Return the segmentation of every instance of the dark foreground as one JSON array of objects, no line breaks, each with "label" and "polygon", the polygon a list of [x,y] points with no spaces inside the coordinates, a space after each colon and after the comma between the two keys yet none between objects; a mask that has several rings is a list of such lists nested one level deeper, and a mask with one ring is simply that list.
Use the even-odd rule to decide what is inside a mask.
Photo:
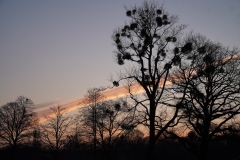
[{"label": "dark foreground", "polygon": [[[23,145],[18,148],[13,158],[13,154],[9,148],[2,148],[0,151],[0,160],[8,160],[12,159],[19,160],[78,160],[90,160],[94,159],[94,152],[91,145],[80,143],[71,143],[66,145],[58,152],[55,150],[45,148],[39,144]],[[139,139],[133,142],[119,142],[119,144],[110,148],[97,148],[96,155],[96,159],[99,160],[144,160],[147,158],[145,157],[146,145],[145,140]],[[155,160],[173,160],[178,159],[191,160],[198,159],[196,155],[186,149],[180,142],[171,140],[162,140],[157,143],[156,149]],[[223,140],[210,143],[209,152],[209,159],[214,160],[233,160],[240,155],[239,151],[240,145],[239,137],[237,140]],[[193,151],[196,145],[192,144]]]}]

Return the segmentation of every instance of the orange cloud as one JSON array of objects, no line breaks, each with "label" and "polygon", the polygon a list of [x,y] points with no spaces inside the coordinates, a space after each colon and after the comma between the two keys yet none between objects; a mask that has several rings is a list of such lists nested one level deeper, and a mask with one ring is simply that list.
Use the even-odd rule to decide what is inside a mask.
[{"label": "orange cloud", "polygon": [[[103,96],[104,96],[105,100],[112,100],[112,99],[124,97],[128,95],[128,90],[127,92],[126,86],[122,86],[115,88],[106,90],[102,92]],[[49,105],[53,104],[52,105],[56,103],[50,102],[48,103],[46,103],[36,106],[35,112],[37,113],[37,117],[39,118],[40,123],[45,121],[46,117],[45,119],[46,116],[51,117],[52,117],[50,107],[53,107]],[[61,105],[61,108],[65,108],[66,109],[66,113],[77,110],[79,108],[86,106],[84,103],[84,98],[80,98],[80,99]],[[133,89],[135,94],[143,92],[140,87],[139,85],[134,84],[132,88]],[[37,107],[45,108],[47,107],[49,108],[41,110]]]},{"label": "orange cloud", "polygon": [[[105,101],[114,99],[124,97],[129,95],[128,91],[127,86],[121,86],[119,87],[102,91],[102,96],[103,94],[104,98]],[[86,104],[84,104],[84,98],[80,98],[80,99],[61,105],[61,108],[65,108],[66,109],[66,113],[68,113],[72,111],[76,111],[79,108],[86,106]],[[39,110],[40,109],[36,108],[37,117],[39,118],[39,122],[41,123],[45,121],[46,121],[46,116],[51,117],[55,116],[51,114],[50,105],[55,103],[45,103],[42,105],[39,105],[43,108],[49,107],[47,109]],[[131,93],[134,94],[139,94],[144,92],[143,88],[137,83],[133,83],[131,86]],[[171,83],[172,82],[167,82],[167,85],[170,85]],[[160,87],[162,85],[161,83]],[[44,105],[45,104],[45,107]]]}]

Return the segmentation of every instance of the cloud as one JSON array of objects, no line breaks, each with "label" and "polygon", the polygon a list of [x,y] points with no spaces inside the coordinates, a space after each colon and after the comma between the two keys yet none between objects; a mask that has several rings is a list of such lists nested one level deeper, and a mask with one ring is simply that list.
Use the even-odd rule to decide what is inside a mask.
[{"label": "cloud", "polygon": [[[50,107],[52,107],[58,105],[57,102],[58,101],[50,101],[52,102],[48,102],[35,105],[35,111],[39,119],[40,123],[45,121],[46,118],[44,117],[48,116],[52,117]],[[127,96],[128,95],[129,95],[127,88],[127,86],[122,86],[115,88],[106,90],[102,92],[103,95],[106,101]],[[77,100],[64,104],[60,105],[61,107],[66,109],[66,113],[77,110],[79,108],[86,106],[86,104],[84,104],[84,97]],[[142,93],[143,91],[139,85],[135,83],[135,84],[132,85],[131,90],[134,94]]]},{"label": "cloud", "polygon": [[[128,86],[122,86],[115,88],[106,90],[102,92],[105,101],[114,99],[124,97],[129,95],[128,88]],[[44,117],[49,116],[53,116],[51,113],[50,107],[53,107],[52,104],[56,104],[55,101],[51,101],[53,102],[48,102],[41,104],[37,105],[41,108],[45,108],[44,109],[36,111],[37,115],[39,119],[40,123],[45,121],[46,118]],[[61,105],[60,104],[61,108],[65,108],[66,109],[66,113],[73,112],[82,107],[86,106],[88,105],[84,103],[84,97],[77,100]],[[143,88],[137,83],[132,83],[131,86],[131,93],[134,94],[139,94],[144,92]],[[169,85],[172,83],[168,82],[167,81],[167,85]],[[160,87],[162,84],[161,82]]]},{"label": "cloud", "polygon": [[43,102],[45,103],[36,104],[34,107],[34,111],[37,112],[41,110],[43,110],[52,106],[56,104],[58,101],[54,100],[55,101]]}]

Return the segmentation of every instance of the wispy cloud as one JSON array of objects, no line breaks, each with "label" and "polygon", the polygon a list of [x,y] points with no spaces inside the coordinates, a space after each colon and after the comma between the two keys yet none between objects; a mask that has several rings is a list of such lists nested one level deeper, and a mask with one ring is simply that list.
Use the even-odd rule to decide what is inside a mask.
[{"label": "wispy cloud", "polygon": [[[47,116],[52,117],[50,107],[56,106],[58,101],[50,101],[52,102],[47,102],[35,105],[35,112],[36,112],[39,119],[40,123],[45,121],[45,116]],[[110,100],[127,96],[129,94],[126,87],[128,86],[121,86],[119,87],[103,91],[102,93],[104,97],[104,100]],[[66,113],[73,111],[75,111],[79,108],[86,106],[87,104],[84,103],[84,97],[77,100],[64,104],[60,105],[61,107],[66,109]],[[137,84],[133,84],[131,88],[134,94],[142,93],[143,91],[139,85]]]},{"label": "wispy cloud", "polygon": [[[129,95],[128,88],[128,86],[122,86],[115,88],[106,90],[102,92],[105,101],[114,99],[124,97]],[[40,123],[45,121],[45,118],[43,117],[47,116],[52,117],[50,107],[54,107],[52,106],[56,104],[56,101],[51,101],[53,102],[48,102],[40,104],[37,106],[45,109],[37,110],[39,111],[36,110],[37,115],[40,121]],[[66,109],[66,113],[73,112],[80,108],[89,105],[85,103],[84,102],[84,97],[77,100],[61,105],[60,104],[61,108],[65,108]],[[139,94],[144,92],[143,88],[137,83],[133,83],[132,85],[131,83],[131,93],[134,94]],[[167,81],[167,85],[169,85],[172,83],[168,82]],[[162,84],[161,82],[160,86],[160,88]]]},{"label": "wispy cloud", "polygon": [[54,105],[58,104],[59,103],[59,99],[51,101],[50,101],[38,104],[37,103],[34,107],[34,111],[37,112],[41,110],[44,110],[48,108],[53,106]]}]

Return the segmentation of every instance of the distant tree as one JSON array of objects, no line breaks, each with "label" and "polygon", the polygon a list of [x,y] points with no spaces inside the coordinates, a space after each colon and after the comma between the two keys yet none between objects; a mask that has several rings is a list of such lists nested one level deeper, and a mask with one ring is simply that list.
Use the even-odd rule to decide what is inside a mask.
[{"label": "distant tree", "polygon": [[[119,78],[117,81],[113,81],[113,85],[118,86],[120,81],[125,81],[129,85],[128,89],[132,99],[137,105],[136,110],[142,114],[140,122],[149,128],[149,142],[147,154],[147,159],[151,160],[154,159],[154,150],[156,142],[160,135],[168,128],[174,125],[176,125],[177,121],[173,121],[176,119],[180,105],[173,105],[169,106],[161,105],[161,101],[165,99],[167,84],[167,80],[170,75],[172,69],[177,67],[181,64],[181,60],[186,58],[192,47],[190,41],[180,46],[179,44],[183,31],[186,27],[185,25],[177,24],[179,18],[175,15],[171,15],[165,11],[164,7],[154,2],[145,1],[141,7],[134,6],[130,9],[126,8],[126,16],[130,18],[129,22],[125,22],[125,26],[119,28],[114,31],[112,38],[117,49],[115,55],[118,65],[124,65],[125,61],[132,65],[125,73],[121,73]],[[138,98],[134,95],[133,86],[137,83],[143,91],[144,89],[144,94]],[[167,110],[171,111],[171,115],[167,113]]]},{"label": "distant tree", "polygon": [[13,159],[15,159],[15,152],[19,144],[22,144],[28,142],[28,140],[31,136],[31,129],[37,124],[37,120],[33,111],[33,102],[29,99],[25,97],[21,96],[19,96],[14,102],[10,102],[0,107],[0,144],[3,146],[7,146],[8,144],[11,148],[13,153]]},{"label": "distant tree", "polygon": [[113,101],[108,101],[101,103],[98,110],[97,123],[97,131],[99,135],[99,142],[102,149],[103,147],[106,157],[106,159],[111,159],[114,153],[117,146],[117,141],[121,136],[121,138],[126,136],[129,132],[133,131],[136,126],[133,119],[134,115],[132,108],[127,102],[123,100],[118,99]]},{"label": "distant tree", "polygon": [[79,120],[79,116],[77,115],[75,115],[73,119],[70,131],[70,134],[67,135],[64,146],[64,150],[66,151],[69,156],[69,158],[72,157],[78,157],[78,159],[82,158],[84,152],[89,149],[90,144],[86,133],[88,131],[84,130],[87,129],[81,124]]},{"label": "distant tree", "polygon": [[235,158],[231,158],[236,160],[240,158],[239,148],[240,146],[240,122],[232,124],[228,127],[232,129],[230,130],[226,130],[222,132],[224,133],[217,138],[220,140],[222,140],[228,149],[229,150],[233,153],[234,156],[231,156]]},{"label": "distant tree", "polygon": [[41,140],[44,146],[45,146],[52,151],[53,155],[53,157],[55,160],[59,160],[60,159],[59,155],[60,151],[63,147],[65,143],[65,140],[67,136],[69,133],[72,121],[72,119],[71,118],[64,115],[66,111],[65,108],[60,108],[62,107],[58,105],[57,107],[51,107],[52,114],[49,115],[51,116],[46,116],[46,121],[41,124],[40,127]]},{"label": "distant tree", "polygon": [[126,101],[118,99],[113,101],[104,101],[103,96],[99,90],[95,88],[90,90],[89,91],[86,98],[87,102],[91,102],[90,105],[85,108],[79,110],[80,116],[82,121],[84,125],[89,127],[89,135],[93,135],[94,139],[93,144],[94,142],[94,150],[97,149],[95,145],[99,145],[104,151],[105,155],[105,159],[111,159],[114,151],[114,146],[119,138],[124,135],[126,131],[133,130],[135,126],[133,123],[133,115],[132,108],[128,105]]},{"label": "distant tree", "polygon": [[191,63],[186,63],[179,68],[174,75],[172,81],[176,87],[175,90],[178,94],[185,92],[185,96],[181,105],[181,111],[184,125],[190,130],[191,135],[194,135],[194,141],[199,143],[199,148],[198,155],[200,160],[206,160],[208,155],[208,143],[213,140],[213,138],[227,131],[233,131],[235,127],[231,127],[240,119],[237,118],[240,113],[240,55],[236,49],[231,50],[217,43],[217,44],[210,41],[205,37],[198,34],[196,35],[191,35],[186,39],[193,42],[193,51],[189,57],[192,61]]},{"label": "distant tree", "polygon": [[97,137],[97,119],[98,111],[97,113],[98,105],[98,104],[104,100],[104,96],[100,93],[105,89],[101,88],[92,88],[88,90],[84,97],[85,97],[83,104],[89,107],[84,111],[81,110],[79,111],[80,115],[80,121],[83,120],[83,124],[86,126],[90,126],[91,127],[85,129],[88,129],[88,133],[91,137],[92,135],[92,140],[94,153],[93,158],[95,160],[97,159],[96,155]]},{"label": "distant tree", "polygon": [[41,144],[40,139],[40,131],[39,130],[35,128],[32,133],[33,141],[32,142],[32,146],[36,147],[40,147]]},{"label": "distant tree", "polygon": [[140,130],[136,129],[133,129],[135,130],[130,130],[126,131],[125,135],[124,137],[120,137],[125,141],[128,143],[136,145],[138,145],[138,143],[143,141],[144,137],[144,132],[143,134]]}]

